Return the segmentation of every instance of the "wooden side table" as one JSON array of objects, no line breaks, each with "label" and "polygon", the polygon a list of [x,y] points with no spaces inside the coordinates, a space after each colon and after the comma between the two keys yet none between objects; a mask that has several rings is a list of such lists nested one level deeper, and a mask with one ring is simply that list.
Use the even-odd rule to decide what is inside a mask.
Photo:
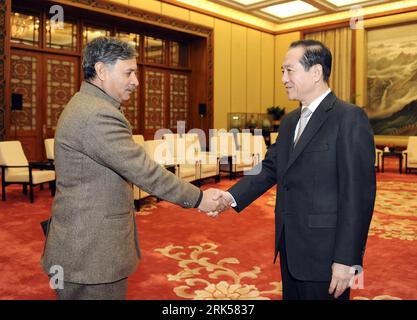
[{"label": "wooden side table", "polygon": [[401,175],[402,171],[402,164],[403,156],[402,152],[397,151],[387,152],[384,151],[382,155],[382,172],[384,172],[384,166],[385,158],[388,157],[394,157],[398,158],[399,162],[399,172]]}]

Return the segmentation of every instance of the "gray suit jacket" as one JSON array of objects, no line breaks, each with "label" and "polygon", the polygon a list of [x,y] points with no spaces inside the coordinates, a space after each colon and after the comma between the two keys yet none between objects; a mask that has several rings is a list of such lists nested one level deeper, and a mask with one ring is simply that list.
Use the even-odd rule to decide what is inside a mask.
[{"label": "gray suit jacket", "polygon": [[133,201],[132,183],[151,194],[188,208],[195,207],[201,194],[200,190],[191,184],[182,181],[150,159],[142,148],[133,142],[131,135],[131,128],[127,120],[119,110],[120,104],[94,85],[84,82],[79,92],[74,95],[60,116],[55,137],[55,159],[57,191],[52,209],[52,221],[49,228],[43,255],[41,261],[45,272],[49,273],[51,266],[56,265],[62,266],[64,271],[64,281],[87,284],[106,283],[119,280],[132,274],[136,268],[140,257],[136,231]]}]

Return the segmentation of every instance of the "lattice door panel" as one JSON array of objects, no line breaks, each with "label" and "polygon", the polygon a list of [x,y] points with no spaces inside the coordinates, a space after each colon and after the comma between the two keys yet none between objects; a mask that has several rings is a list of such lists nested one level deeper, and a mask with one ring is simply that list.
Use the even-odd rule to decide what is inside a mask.
[{"label": "lattice door panel", "polygon": [[54,135],[59,116],[67,103],[70,99],[78,90],[78,62],[76,58],[66,57],[60,57],[46,56],[46,102],[46,120],[44,124],[46,125],[46,137],[51,137]]},{"label": "lattice door panel", "polygon": [[20,140],[24,148],[26,155],[29,160],[39,160],[43,159],[45,154],[44,145],[44,139],[54,136],[58,118],[66,104],[79,88],[79,65],[78,58],[44,54],[27,51],[13,50],[11,56],[11,65],[10,74],[11,92],[21,94],[23,98],[23,109],[12,111],[11,118],[10,138]]},{"label": "lattice door panel", "polygon": [[41,96],[40,92],[41,86],[41,56],[36,53],[15,50],[11,54],[10,82],[11,88],[11,93],[22,95],[23,105],[21,110],[13,110],[11,113],[11,131],[10,138],[21,141],[27,158],[30,160],[36,160],[40,158],[41,152],[37,146],[38,135],[40,134],[41,122],[40,102]]},{"label": "lattice door panel", "polygon": [[186,74],[171,73],[169,78],[170,82],[170,99],[169,103],[170,119],[170,128],[177,129],[177,122],[180,121],[188,122],[189,96],[189,76]]},{"label": "lattice door panel", "polygon": [[39,56],[28,53],[13,53],[11,56],[11,93],[21,94],[23,99],[23,110],[16,110],[12,111],[11,125],[17,130],[22,131],[32,131],[36,130],[37,122],[37,116],[38,112],[37,107],[38,103],[39,75]]},{"label": "lattice door panel", "polygon": [[123,111],[123,112],[125,116],[129,122],[132,128],[133,133],[138,133],[139,131],[139,88],[137,88],[135,92],[134,92],[130,95],[130,99],[122,103]]},{"label": "lattice door panel", "polygon": [[144,104],[145,116],[144,120],[145,138],[149,138],[153,139],[153,137],[148,137],[152,134],[155,133],[158,129],[165,128],[167,123],[166,114],[166,76],[166,72],[153,69],[146,69],[144,72]]}]

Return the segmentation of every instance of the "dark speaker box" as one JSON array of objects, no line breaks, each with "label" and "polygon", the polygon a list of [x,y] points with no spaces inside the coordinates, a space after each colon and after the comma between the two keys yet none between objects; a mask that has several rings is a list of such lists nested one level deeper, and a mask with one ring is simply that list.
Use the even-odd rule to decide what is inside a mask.
[{"label": "dark speaker box", "polygon": [[23,110],[23,96],[22,94],[12,93],[11,108],[11,110]]},{"label": "dark speaker box", "polygon": [[200,103],[199,106],[199,114],[201,115],[205,115],[206,113],[206,104],[202,103]]}]

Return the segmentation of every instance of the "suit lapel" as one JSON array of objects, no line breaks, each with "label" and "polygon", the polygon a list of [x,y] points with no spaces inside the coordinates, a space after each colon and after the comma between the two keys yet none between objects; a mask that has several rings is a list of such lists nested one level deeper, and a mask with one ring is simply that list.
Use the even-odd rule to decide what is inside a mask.
[{"label": "suit lapel", "polygon": [[287,159],[289,159],[293,150],[293,144],[295,132],[295,129],[297,125],[297,124],[300,117],[301,109],[300,107],[291,119],[290,118],[290,123],[288,127],[288,133],[287,138],[288,136],[287,145],[287,151],[288,149]]},{"label": "suit lapel", "polygon": [[[329,115],[328,111],[331,110],[336,99],[336,97],[333,92],[330,92],[320,104],[316,110],[313,114],[306,127],[294,149],[293,146],[293,141],[295,132],[295,128],[298,121],[299,117],[296,119],[292,134],[291,135],[292,139],[289,144],[290,154],[289,158],[285,172],[286,172],[303,151],[314,136],[327,119]],[[298,115],[301,113],[299,111]]]}]

